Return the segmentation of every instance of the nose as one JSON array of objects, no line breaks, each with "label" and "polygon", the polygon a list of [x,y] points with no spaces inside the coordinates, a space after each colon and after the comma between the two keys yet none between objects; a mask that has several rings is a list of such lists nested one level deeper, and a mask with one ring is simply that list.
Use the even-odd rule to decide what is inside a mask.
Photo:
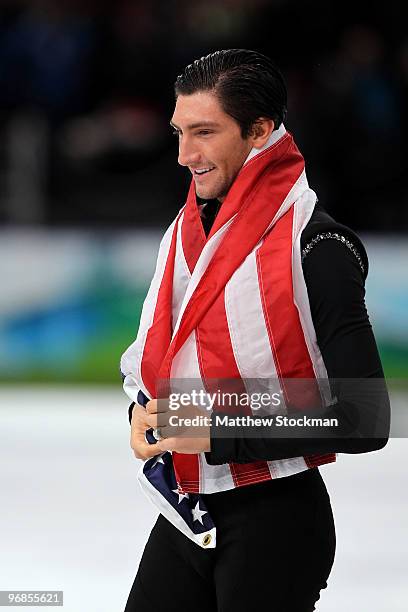
[{"label": "nose", "polygon": [[185,135],[180,137],[179,146],[178,163],[183,166],[193,166],[197,164],[200,160],[200,152],[193,143],[192,140]]}]

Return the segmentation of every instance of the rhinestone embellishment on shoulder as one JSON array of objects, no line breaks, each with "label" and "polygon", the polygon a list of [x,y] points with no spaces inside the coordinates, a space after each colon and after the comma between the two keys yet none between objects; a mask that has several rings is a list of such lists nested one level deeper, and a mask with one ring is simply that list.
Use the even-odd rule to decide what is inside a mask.
[{"label": "rhinestone embellishment on shoulder", "polygon": [[332,239],[337,240],[345,244],[346,247],[353,253],[356,258],[364,275],[365,273],[365,268],[361,257],[359,253],[353,243],[344,236],[338,233],[330,232],[322,232],[324,233],[317,234],[302,250],[301,260],[302,264],[305,258],[310,252],[314,246],[323,240],[328,239]]}]

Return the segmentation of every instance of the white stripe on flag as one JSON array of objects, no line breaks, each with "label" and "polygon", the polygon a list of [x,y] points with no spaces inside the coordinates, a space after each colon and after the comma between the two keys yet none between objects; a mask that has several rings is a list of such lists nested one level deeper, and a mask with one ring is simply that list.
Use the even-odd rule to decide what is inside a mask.
[{"label": "white stripe on flag", "polygon": [[[266,388],[261,391],[272,393],[276,392],[276,383],[278,377],[274,359],[270,344],[262,305],[256,258],[256,251],[263,245],[258,245],[254,251],[249,255],[227,283],[225,291],[225,303],[227,318],[235,359],[241,376],[245,381],[246,388],[248,393],[259,391],[259,384],[253,379],[264,379]],[[267,462],[272,479],[293,474],[308,469],[303,457],[293,458]],[[286,408],[282,404],[275,409],[280,411]],[[245,294],[241,291],[244,286],[246,290]],[[247,364],[251,364],[249,371]],[[266,413],[259,411],[259,415]],[[273,409],[268,411],[273,414]]]},{"label": "white stripe on flag", "polygon": [[[249,254],[227,283],[225,291],[225,305],[227,320],[234,356],[240,375],[243,380],[248,394],[263,392],[272,394],[278,390],[278,376],[264,316],[259,283],[256,256],[257,250],[263,245],[261,244]],[[274,413],[272,405],[269,410],[257,411],[258,415]]]},{"label": "white stripe on flag", "polygon": [[209,465],[206,460],[204,453],[200,453],[199,457],[200,475],[200,493],[214,493],[226,490],[233,489],[235,486],[230,469],[229,464],[214,465]]},{"label": "white stripe on flag", "polygon": [[176,249],[174,271],[173,281],[172,312],[172,317],[173,329],[179,316],[181,306],[189,284],[191,280],[191,275],[184,253],[182,242],[182,225],[184,217],[184,212],[178,225],[177,232]]},{"label": "white stripe on flag", "polygon": [[152,324],[158,295],[164,273],[174,229],[177,217],[169,227],[162,238],[159,249],[155,272],[143,305],[138,332],[136,339],[123,354],[121,358],[121,371],[125,375],[124,386],[125,391],[132,401],[137,401],[138,390],[141,389],[149,399],[150,395],[142,380],[141,371],[141,366],[144,347],[148,331]]},{"label": "white stripe on flag", "polygon": [[316,200],[316,195],[311,189],[307,189],[301,197],[294,203],[293,240],[292,263],[293,290],[294,302],[298,310],[300,322],[316,378],[317,378],[321,395],[327,406],[332,402],[327,372],[318,344],[312,318],[306,285],[304,277],[301,259],[301,235],[304,228],[307,224],[313,212]]},{"label": "white stripe on flag", "polygon": [[305,470],[309,469],[303,457],[294,457],[280,460],[268,461],[268,465],[272,476],[272,478],[280,478],[290,476]]},{"label": "white stripe on flag", "polygon": [[205,245],[200,255],[193,272],[182,303],[177,321],[174,326],[173,338],[177,332],[184,312],[187,306],[189,301],[215,252],[224,235],[235,218],[235,215],[225,223],[210,239]]}]

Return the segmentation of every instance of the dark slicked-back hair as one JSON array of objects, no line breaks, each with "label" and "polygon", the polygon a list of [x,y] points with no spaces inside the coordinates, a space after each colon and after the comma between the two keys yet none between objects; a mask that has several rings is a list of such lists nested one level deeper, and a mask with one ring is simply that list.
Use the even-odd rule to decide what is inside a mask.
[{"label": "dark slicked-back hair", "polygon": [[180,95],[189,95],[201,91],[211,91],[216,95],[224,111],[238,122],[241,128],[242,137],[246,138],[249,134],[254,123],[261,117],[273,119],[276,130],[285,119],[287,110],[287,90],[282,74],[273,61],[264,55],[255,51],[243,49],[229,49],[214,52],[195,61],[186,67],[183,73],[178,76],[175,85],[175,92],[176,98]]}]

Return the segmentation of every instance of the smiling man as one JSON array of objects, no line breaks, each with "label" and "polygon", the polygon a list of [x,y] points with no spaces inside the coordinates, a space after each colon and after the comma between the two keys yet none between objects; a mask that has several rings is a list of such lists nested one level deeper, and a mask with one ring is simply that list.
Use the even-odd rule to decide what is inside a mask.
[{"label": "smiling man", "polygon": [[[125,390],[130,397],[131,445],[136,457],[144,460],[138,480],[160,513],[147,542],[125,612],[170,612],[190,607],[197,612],[247,612],[254,607],[283,612],[312,612],[330,573],[334,559],[336,538],[330,500],[318,466],[336,461],[336,453],[362,453],[381,449],[388,442],[389,404],[382,369],[364,302],[364,283],[369,265],[363,244],[350,229],[335,222],[317,203],[316,193],[308,187],[303,156],[283,124],[286,114],[286,87],[281,73],[269,58],[254,51],[235,49],[215,52],[188,65],[175,82],[176,102],[171,124],[179,140],[179,163],[191,171],[192,180],[186,203],[162,238],[155,274],[145,301],[136,340],[123,355],[121,365]],[[203,408],[185,401],[178,412],[165,400],[180,381],[197,381],[196,397],[220,384],[243,395],[258,380],[270,391],[277,380],[285,410],[305,408],[310,416],[324,409],[325,432],[318,428],[319,419],[306,418],[308,433],[271,436],[271,418],[256,419],[256,432],[221,418],[218,424],[199,417]],[[178,435],[172,427],[174,413],[185,423],[199,423],[199,428]],[[376,392],[362,395],[360,385],[343,382],[351,379],[377,381]],[[218,394],[214,411],[222,417],[224,405]]]},{"label": "smiling man", "polygon": [[258,119],[257,139],[253,134],[244,138],[239,124],[229,115],[224,111],[218,99],[212,92],[200,91],[189,95],[179,95],[171,124],[179,138],[179,152],[178,161],[180,165],[188,167],[193,176],[197,196],[203,199],[212,199],[217,198],[221,203],[225,198],[231,185],[254,146],[259,148],[264,145],[274,127],[274,122],[268,118]]}]

